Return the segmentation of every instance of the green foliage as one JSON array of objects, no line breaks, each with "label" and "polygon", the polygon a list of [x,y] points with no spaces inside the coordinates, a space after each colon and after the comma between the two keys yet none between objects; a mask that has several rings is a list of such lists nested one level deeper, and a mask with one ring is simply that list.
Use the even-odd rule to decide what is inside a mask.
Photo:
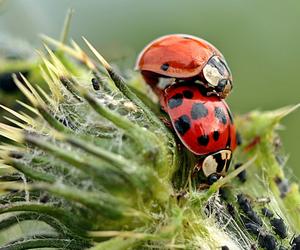
[{"label": "green foliage", "polygon": [[[0,134],[10,140],[0,146],[1,166],[1,181],[0,230],[4,233],[11,228],[29,221],[44,225],[44,230],[26,233],[22,236],[1,238],[2,249],[22,249],[46,247],[72,249],[200,249],[217,249],[225,245],[232,249],[249,249],[251,245],[263,246],[266,236],[270,236],[280,245],[289,246],[289,240],[300,231],[300,197],[297,184],[288,184],[283,171],[284,162],[276,132],[280,119],[295,108],[289,107],[271,112],[253,112],[235,119],[244,142],[235,154],[235,162],[247,162],[235,171],[232,167],[228,176],[218,181],[208,189],[199,190],[201,180],[193,178],[195,159],[188,151],[178,148],[174,134],[162,123],[158,106],[146,93],[145,88],[141,81],[135,79],[126,83],[90,44],[86,41],[100,64],[89,58],[76,43],[70,47],[45,37],[48,43],[58,46],[59,53],[55,54],[46,46],[47,55],[42,54],[41,75],[48,86],[46,91],[36,85],[32,85],[25,77],[15,78],[16,84],[33,106],[24,105],[28,113],[14,111],[5,107],[15,118],[10,120],[10,125],[0,124]],[[274,218],[281,217],[286,225],[287,237],[282,240],[272,227],[271,220],[262,214],[261,207],[268,207],[274,214]],[[246,229],[247,223],[257,217],[261,222],[258,236]],[[236,176],[247,168],[247,181],[241,182]],[[251,212],[241,205],[241,196],[250,208]],[[99,85],[93,90],[92,79],[94,84]],[[76,58],[75,62],[66,55]]]}]

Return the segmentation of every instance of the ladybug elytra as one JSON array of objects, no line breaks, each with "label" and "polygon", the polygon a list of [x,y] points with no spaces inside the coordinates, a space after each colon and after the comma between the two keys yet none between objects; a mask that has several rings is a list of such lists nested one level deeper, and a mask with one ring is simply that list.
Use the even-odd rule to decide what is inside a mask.
[{"label": "ladybug elytra", "polygon": [[155,92],[160,94],[165,87],[171,83],[165,80],[171,78],[171,82],[175,79],[176,82],[182,80],[185,81],[191,79],[197,81],[208,89],[208,94],[213,93],[218,94],[221,98],[225,98],[230,92],[232,88],[232,78],[231,73],[223,56],[213,45],[202,39],[193,36],[181,34],[170,35],[164,36],[153,41],[141,52],[137,60],[136,69],[140,70],[146,82],[151,85]]},{"label": "ladybug elytra", "polygon": [[211,184],[217,180],[221,176],[225,175],[229,167],[233,152],[237,145],[236,140],[236,132],[232,117],[229,108],[225,102],[217,96],[206,96],[203,86],[188,83],[186,84],[175,84],[166,88],[160,100],[162,108],[166,111],[170,118],[173,127],[176,133],[185,147],[195,155],[202,156],[197,165],[197,170],[202,169],[203,173],[208,179],[208,183]]}]

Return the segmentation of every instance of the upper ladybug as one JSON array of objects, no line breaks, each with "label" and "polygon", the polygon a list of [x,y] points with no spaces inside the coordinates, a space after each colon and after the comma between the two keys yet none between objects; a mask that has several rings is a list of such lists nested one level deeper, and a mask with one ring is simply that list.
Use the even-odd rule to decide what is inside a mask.
[{"label": "upper ladybug", "polygon": [[[136,69],[140,70],[146,82],[151,85],[156,93],[161,94],[161,90],[175,81],[180,83],[180,80],[197,80],[209,90],[208,94],[213,92],[218,94],[221,98],[225,98],[230,92],[232,88],[232,78],[231,73],[222,54],[211,44],[204,40],[191,35],[177,34],[167,35],[155,40],[145,47],[138,57],[136,64]],[[176,78],[169,81],[164,81],[168,78]]]}]

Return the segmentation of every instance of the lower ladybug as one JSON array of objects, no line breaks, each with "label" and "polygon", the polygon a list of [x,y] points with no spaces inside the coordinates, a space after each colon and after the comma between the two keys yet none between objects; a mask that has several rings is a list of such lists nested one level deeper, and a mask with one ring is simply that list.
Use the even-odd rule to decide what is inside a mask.
[{"label": "lower ladybug", "polygon": [[233,119],[228,106],[225,101],[215,95],[207,96],[204,89],[201,85],[187,84],[174,84],[165,89],[160,101],[163,109],[169,115],[173,127],[184,146],[194,154],[199,156],[200,160],[196,167],[196,171],[202,169],[203,173],[207,178],[208,184],[212,184],[220,177],[225,175],[229,167],[233,152],[237,145],[236,138],[236,130],[233,123]]}]

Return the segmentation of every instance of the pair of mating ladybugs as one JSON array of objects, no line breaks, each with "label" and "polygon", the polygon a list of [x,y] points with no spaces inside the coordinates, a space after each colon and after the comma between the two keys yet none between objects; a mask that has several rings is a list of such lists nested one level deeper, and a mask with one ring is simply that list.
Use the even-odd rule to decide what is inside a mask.
[{"label": "pair of mating ladybugs", "polygon": [[173,127],[179,138],[186,148],[199,157],[199,162],[196,167],[197,171],[202,170],[204,175],[207,179],[207,184],[212,184],[227,172],[232,157],[232,153],[236,147],[236,132],[232,117],[228,106],[224,100],[232,89],[232,78],[231,73],[223,56],[214,46],[204,40],[193,36],[178,34],[164,36],[157,39],[150,43],[140,54],[137,60],[136,68],[140,70],[145,80],[152,88],[159,98],[162,109],[169,115]]}]

